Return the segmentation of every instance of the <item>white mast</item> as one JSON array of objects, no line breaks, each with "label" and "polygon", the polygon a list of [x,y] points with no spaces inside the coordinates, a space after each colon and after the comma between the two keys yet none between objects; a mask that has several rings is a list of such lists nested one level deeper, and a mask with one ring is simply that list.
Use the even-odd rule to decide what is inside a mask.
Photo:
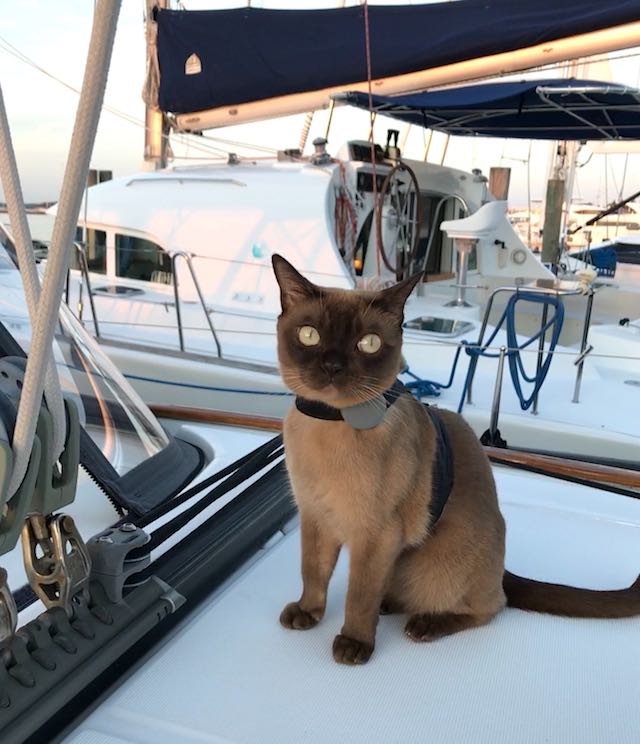
[{"label": "white mast", "polygon": [[[565,231],[572,195],[575,177],[576,159],[579,146],[578,142],[565,140],[552,143],[553,150],[550,159],[544,215],[542,250],[542,262],[557,264],[562,250],[562,237]],[[566,68],[566,78],[579,78],[583,73],[585,66],[585,61],[574,60]]]},{"label": "white mast", "polygon": [[[150,170],[156,170],[166,167],[168,163],[169,137],[169,129],[164,114],[157,108],[150,105],[149,96],[147,92],[145,111],[145,135],[144,158],[145,167]],[[154,77],[150,72],[150,68],[157,64],[155,45],[156,24],[153,18],[154,8],[165,9],[169,8],[169,0],[146,0],[146,15],[145,19],[147,56],[147,82]],[[152,46],[150,39],[154,37]]]}]

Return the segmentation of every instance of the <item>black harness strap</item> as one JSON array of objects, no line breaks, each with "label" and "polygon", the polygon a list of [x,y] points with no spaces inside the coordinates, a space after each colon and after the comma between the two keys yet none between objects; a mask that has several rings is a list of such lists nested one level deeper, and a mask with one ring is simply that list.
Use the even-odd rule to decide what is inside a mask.
[{"label": "black harness strap", "polygon": [[431,518],[429,525],[430,530],[434,527],[444,510],[453,486],[453,453],[448,433],[437,408],[426,405],[424,407],[436,430],[436,449],[433,466],[432,479],[432,499],[430,505]]}]

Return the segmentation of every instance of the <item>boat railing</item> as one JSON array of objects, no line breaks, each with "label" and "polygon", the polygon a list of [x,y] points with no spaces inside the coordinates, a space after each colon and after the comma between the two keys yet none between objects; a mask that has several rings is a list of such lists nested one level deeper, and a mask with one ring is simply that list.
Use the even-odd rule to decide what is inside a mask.
[{"label": "boat railing", "polygon": [[176,251],[171,254],[171,258],[173,285],[175,301],[176,317],[179,339],[180,350],[185,351],[183,326],[182,321],[178,274],[176,270],[177,264],[180,259],[184,261],[189,271],[208,325],[212,335],[217,351],[218,359],[223,357],[220,343],[214,327],[193,265],[192,256],[184,251]]},{"label": "boat railing", "polygon": [[[521,367],[521,374],[530,382],[534,382],[534,390],[528,401],[524,401],[517,389],[523,408],[531,407],[532,413],[537,414],[539,392],[552,357],[564,314],[562,297],[573,295],[584,295],[586,299],[586,307],[582,330],[580,350],[574,363],[577,369],[572,402],[578,404],[585,359],[593,347],[588,344],[588,335],[590,326],[595,289],[591,287],[585,289],[576,282],[558,282],[548,283],[544,280],[522,287],[498,287],[490,295],[485,310],[478,339],[474,344],[465,345],[471,357],[459,410],[463,408],[465,396],[467,403],[472,403],[472,387],[479,356],[486,354],[493,336],[485,344],[485,334],[494,301],[499,294],[510,294],[510,303],[514,306],[518,299],[539,302],[542,308],[539,330],[521,348],[515,343],[500,347],[491,415],[489,435],[496,436],[505,356],[509,356],[511,363],[524,347],[537,339],[536,370],[533,378],[527,378]],[[547,361],[544,360],[547,331],[552,333],[551,345],[547,352]],[[556,314],[549,321],[548,314],[550,305],[556,305]],[[502,324],[502,319],[496,329]]]},{"label": "boat railing", "polygon": [[[81,277],[78,289],[77,312],[77,318],[82,323],[83,319],[84,303],[83,298],[84,292],[83,288],[86,283],[88,299],[90,306],[95,338],[100,339],[99,323],[97,313],[94,302],[86,251],[86,246],[82,242],[74,241],[73,246],[76,253],[79,265]],[[65,302],[69,307],[70,295],[70,272],[68,269],[65,290]]]},{"label": "boat railing", "polygon": [[[176,251],[170,255],[172,271],[172,282],[175,301],[176,321],[179,339],[180,351],[185,352],[184,331],[182,320],[181,301],[176,266],[179,260],[183,260],[189,271],[208,326],[215,344],[218,358],[223,358],[221,345],[207,308],[203,293],[194,268],[191,254],[181,251]],[[84,305],[84,287],[86,287],[94,330],[95,338],[101,338],[98,316],[94,301],[86,250],[86,246],[81,242],[74,242],[73,246],[76,253],[81,278],[79,283],[76,310],[76,315],[79,321],[83,323]],[[67,279],[65,289],[65,302],[69,307],[71,298],[70,285],[70,272],[67,272]]]}]

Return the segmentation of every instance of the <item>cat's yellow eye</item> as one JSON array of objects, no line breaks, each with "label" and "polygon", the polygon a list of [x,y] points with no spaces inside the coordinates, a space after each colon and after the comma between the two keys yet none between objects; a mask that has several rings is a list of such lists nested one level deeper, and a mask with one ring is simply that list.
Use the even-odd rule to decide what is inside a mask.
[{"label": "cat's yellow eye", "polygon": [[297,330],[299,342],[306,346],[315,346],[319,344],[320,340],[320,335],[317,329],[311,326],[302,326]]},{"label": "cat's yellow eye", "polygon": [[376,334],[370,333],[372,334],[367,334],[361,338],[357,345],[358,349],[363,353],[372,354],[377,352],[382,347],[382,339]]}]

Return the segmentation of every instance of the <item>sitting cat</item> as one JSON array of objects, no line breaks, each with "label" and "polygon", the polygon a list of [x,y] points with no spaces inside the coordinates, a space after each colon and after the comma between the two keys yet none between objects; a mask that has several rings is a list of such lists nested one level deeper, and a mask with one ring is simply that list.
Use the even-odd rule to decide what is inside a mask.
[{"label": "sitting cat", "polygon": [[318,287],[303,277],[283,257],[273,255],[273,266],[281,291],[282,314],[278,318],[278,353],[282,378],[298,399],[284,421],[286,462],[300,517],[303,589],[301,599],[284,607],[279,620],[287,628],[306,629],[315,625],[324,615],[328,584],[342,546],[349,547],[350,569],[344,626],[332,645],[334,658],[340,663],[366,663],[373,651],[379,611],[408,612],[405,632],[414,641],[429,641],[489,622],[505,605],[570,616],[613,617],[640,614],[640,578],[631,588],[619,591],[592,591],[522,579],[504,570],[505,526],[499,507],[490,463],[475,435],[459,414],[422,405],[395,381],[400,369],[404,304],[419,279],[418,275],[380,291],[360,291]]}]

